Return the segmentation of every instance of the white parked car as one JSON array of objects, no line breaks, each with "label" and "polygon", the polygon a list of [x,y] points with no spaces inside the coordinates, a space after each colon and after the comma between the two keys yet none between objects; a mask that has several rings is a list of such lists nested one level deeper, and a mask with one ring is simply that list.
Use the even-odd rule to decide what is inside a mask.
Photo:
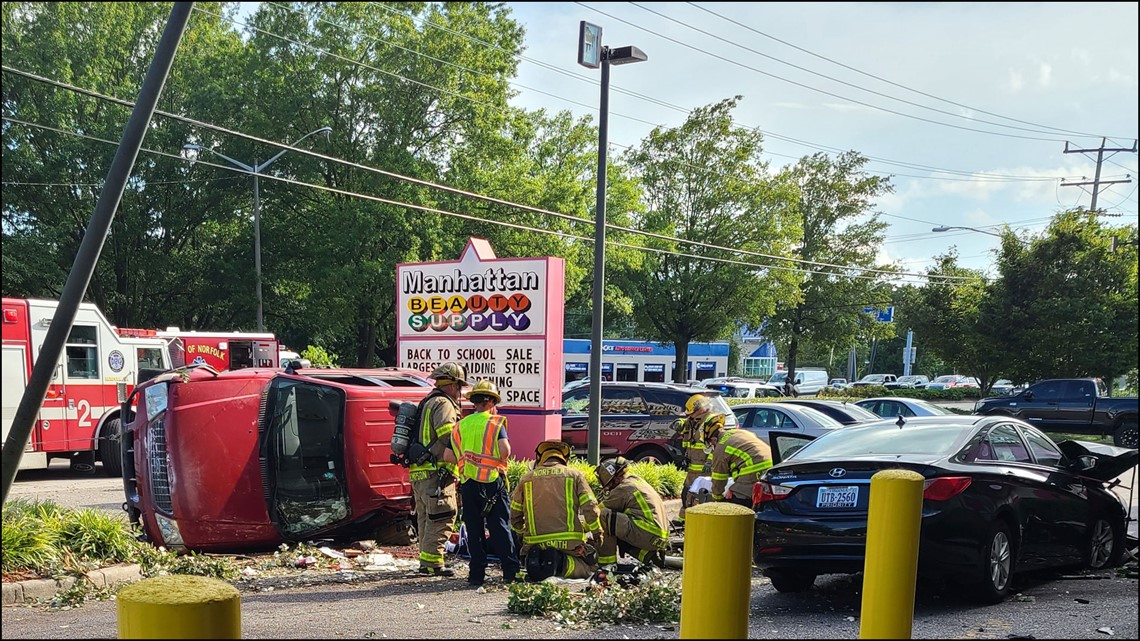
[{"label": "white parked car", "polygon": [[706,385],[706,388],[719,391],[726,398],[780,398],[784,396],[782,389],[766,383],[744,379],[738,379],[725,382],[718,385]]},{"label": "white parked car", "polygon": [[820,436],[845,426],[839,421],[814,408],[790,403],[775,402],[773,403],[754,403],[738,405],[732,407],[739,428],[748,429],[767,443],[769,431],[791,432],[812,436]]},{"label": "white parked car", "polygon": [[955,415],[951,411],[921,399],[898,397],[876,397],[860,400],[854,404],[869,410],[881,417],[885,418],[921,416],[936,416]]}]

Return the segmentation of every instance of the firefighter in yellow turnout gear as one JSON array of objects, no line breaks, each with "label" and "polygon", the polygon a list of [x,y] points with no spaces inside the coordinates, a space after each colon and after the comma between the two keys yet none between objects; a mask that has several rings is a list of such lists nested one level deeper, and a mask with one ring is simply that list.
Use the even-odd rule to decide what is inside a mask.
[{"label": "firefighter in yellow turnout gear", "polygon": [[424,463],[411,465],[409,473],[415,504],[419,549],[420,573],[449,577],[455,575],[453,571],[445,567],[444,560],[445,543],[451,534],[457,510],[456,469],[454,464],[443,461],[443,454],[450,441],[450,435],[461,414],[459,399],[463,387],[468,385],[463,367],[451,362],[441,364],[428,376],[435,380],[435,388],[420,404],[417,439],[430,451],[432,457]]},{"label": "firefighter in yellow turnout gear", "polygon": [[586,477],[581,471],[567,466],[571,449],[562,441],[543,441],[536,449],[536,461],[534,469],[522,475],[511,497],[511,528],[522,537],[521,555],[524,559],[528,581],[537,582],[551,576],[567,578],[589,578],[597,569],[597,553],[589,542],[590,536],[600,536],[599,506]]},{"label": "firefighter in yellow turnout gear", "polygon": [[752,490],[761,473],[772,466],[771,448],[757,436],[745,429],[721,429],[717,430],[710,435],[715,446],[711,457],[712,499],[716,501],[726,500],[725,492],[728,479],[733,478],[733,486],[731,502],[752,508]]},{"label": "firefighter in yellow turnout gear", "polygon": [[713,406],[709,397],[703,394],[693,394],[686,403],[685,410],[687,416],[681,424],[681,447],[685,451],[687,463],[687,472],[682,490],[682,500],[678,518],[674,520],[674,524],[683,526],[686,507],[691,504],[693,498],[690,493],[690,487],[696,479],[704,474],[709,454],[715,442],[711,439],[711,434],[724,428],[725,415],[712,413]]},{"label": "firefighter in yellow turnout gear", "polygon": [[598,562],[602,566],[616,564],[620,553],[633,555],[642,563],[664,567],[664,552],[668,547],[668,523],[663,499],[651,485],[628,470],[629,461],[622,457],[604,461],[594,469],[602,488],[603,506],[600,519],[603,526],[602,537],[598,547]]}]

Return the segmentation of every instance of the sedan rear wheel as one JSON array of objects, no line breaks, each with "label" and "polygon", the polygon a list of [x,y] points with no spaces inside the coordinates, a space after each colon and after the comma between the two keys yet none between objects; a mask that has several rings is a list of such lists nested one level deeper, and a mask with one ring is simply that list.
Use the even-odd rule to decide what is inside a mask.
[{"label": "sedan rear wheel", "polygon": [[1008,527],[1003,523],[998,523],[991,530],[985,540],[987,544],[982,549],[978,598],[986,603],[996,603],[1002,601],[1010,591],[1014,560],[1013,555],[1014,550]]},{"label": "sedan rear wheel", "polygon": [[780,592],[802,592],[808,590],[813,586],[817,574],[808,571],[779,568],[765,569],[765,575],[769,578],[774,588]]},{"label": "sedan rear wheel", "polygon": [[1089,569],[1100,570],[1117,564],[1122,554],[1122,547],[1117,527],[1101,515],[1094,520],[1089,530],[1090,536],[1086,554],[1086,564]]}]

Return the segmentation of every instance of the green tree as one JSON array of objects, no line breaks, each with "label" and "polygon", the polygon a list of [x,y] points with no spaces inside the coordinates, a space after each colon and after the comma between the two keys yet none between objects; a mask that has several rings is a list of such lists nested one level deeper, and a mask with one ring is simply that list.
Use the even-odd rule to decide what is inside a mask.
[{"label": "green tree", "polygon": [[[762,135],[732,126],[731,113],[739,97],[694,110],[682,125],[673,129],[657,128],[625,157],[644,188],[644,211],[633,215],[637,227],[655,233],[750,252],[784,255],[789,249],[788,239],[798,231],[795,219],[783,204],[783,195],[763,178],[767,166],[760,160]],[[649,237],[640,241],[656,253],[645,253],[638,268],[625,269],[614,275],[617,283],[632,300],[635,322],[644,338],[674,345],[676,357],[675,381],[684,382],[689,342],[721,339],[743,321],[756,325],[774,309],[776,299],[787,291],[788,273],[736,263],[758,261],[746,254]]]},{"label": "green tree", "polygon": [[[926,271],[932,278],[911,297],[905,311],[905,323],[914,330],[916,343],[940,356],[955,372],[977,377],[984,395],[997,379],[1010,373],[1015,353],[1011,351],[1008,332],[998,315],[1000,291],[994,284],[988,282],[980,271],[958,266],[956,250],[936,257],[936,264]],[[1020,243],[1008,230],[1003,241],[1007,246]],[[959,281],[940,278],[944,276],[965,278]]]},{"label": "green tree", "polygon": [[1099,376],[1109,381],[1137,367],[1137,246],[1121,244],[1111,252],[1112,237],[1136,238],[1136,225],[1110,229],[1094,216],[1081,210],[1058,213],[1045,232],[1028,243],[1004,241],[998,261],[999,280],[996,284],[996,304],[993,320],[1010,343],[1010,376],[1027,382],[1041,378]]},{"label": "green tree", "polygon": [[845,266],[841,268],[802,264],[803,271],[795,275],[793,293],[785,297],[768,323],[767,333],[787,347],[784,357],[789,379],[794,378],[802,342],[809,342],[819,347],[834,348],[844,354],[857,339],[886,338],[893,335],[893,324],[878,323],[862,311],[865,306],[879,307],[873,303],[889,300],[889,291],[884,278],[866,269],[890,269],[875,263],[886,225],[873,210],[873,199],[894,190],[887,179],[868,175],[863,169],[868,159],[854,152],[845,152],[833,159],[822,153],[806,157],[780,173],[775,180],[793,193],[789,213],[801,222],[794,244],[794,256],[805,261]]}]

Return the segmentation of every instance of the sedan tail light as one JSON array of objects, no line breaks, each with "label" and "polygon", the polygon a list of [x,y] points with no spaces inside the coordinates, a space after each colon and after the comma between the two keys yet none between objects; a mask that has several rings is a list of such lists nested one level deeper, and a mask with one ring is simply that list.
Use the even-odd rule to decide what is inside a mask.
[{"label": "sedan tail light", "polygon": [[968,477],[953,476],[951,477],[940,477],[927,480],[924,484],[924,489],[923,496],[924,500],[939,501],[944,501],[956,496],[965,490],[972,482],[972,478]]},{"label": "sedan tail light", "polygon": [[772,501],[781,500],[789,496],[793,488],[763,481],[759,481],[754,485],[752,498],[754,507],[766,501]]}]

